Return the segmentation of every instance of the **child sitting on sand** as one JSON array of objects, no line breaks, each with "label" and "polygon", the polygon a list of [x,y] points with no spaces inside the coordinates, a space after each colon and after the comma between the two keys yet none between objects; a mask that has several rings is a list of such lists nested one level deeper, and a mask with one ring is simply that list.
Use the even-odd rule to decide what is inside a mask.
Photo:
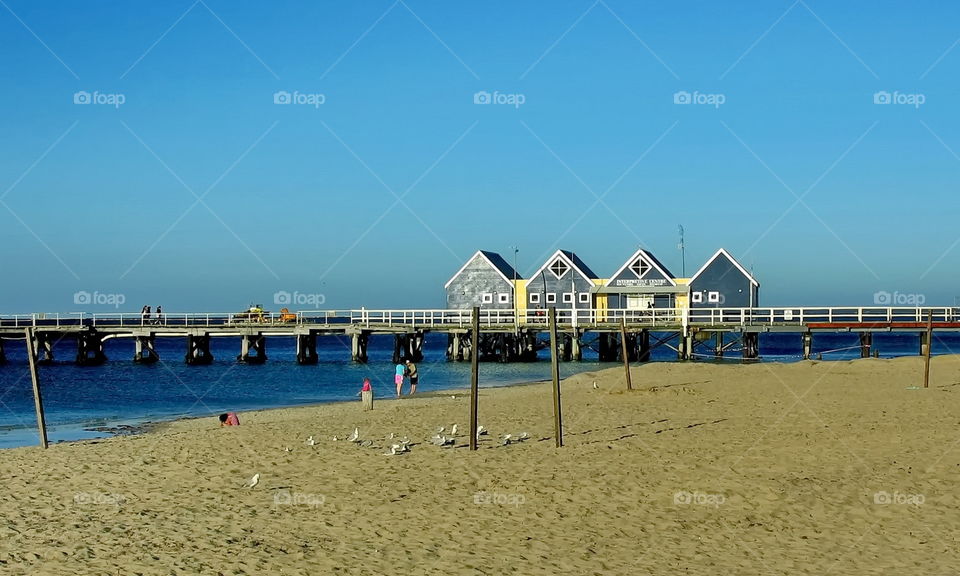
[{"label": "child sitting on sand", "polygon": [[238,416],[232,412],[220,414],[219,419],[221,427],[224,426],[239,426],[240,424]]}]

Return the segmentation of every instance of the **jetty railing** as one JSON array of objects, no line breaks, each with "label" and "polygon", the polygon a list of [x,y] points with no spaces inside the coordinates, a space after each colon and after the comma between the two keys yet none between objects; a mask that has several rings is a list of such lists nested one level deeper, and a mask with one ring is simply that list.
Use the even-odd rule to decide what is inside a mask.
[{"label": "jetty railing", "polygon": [[[265,312],[217,313],[165,313],[147,316],[139,313],[45,313],[0,315],[0,328],[44,327],[49,328],[91,327],[115,328],[162,327],[206,327],[293,326],[341,328],[457,328],[468,329],[471,323],[472,310],[441,309],[374,310],[362,308],[358,310],[311,310],[292,313]],[[874,307],[778,307],[722,308],[574,309],[557,309],[558,324],[574,326],[598,326],[619,324],[622,320],[627,324],[652,328],[686,326],[704,327],[717,326],[729,327],[758,325],[796,327],[820,324],[876,325],[925,322],[931,312],[934,323],[960,323],[960,307]],[[512,326],[535,327],[547,325],[546,309],[528,309],[516,313],[510,309],[480,309],[480,325],[508,328]]]}]

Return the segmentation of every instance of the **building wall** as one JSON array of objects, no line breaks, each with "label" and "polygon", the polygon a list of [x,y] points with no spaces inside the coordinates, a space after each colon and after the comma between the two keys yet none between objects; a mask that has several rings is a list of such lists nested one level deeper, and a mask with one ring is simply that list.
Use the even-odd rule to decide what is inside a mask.
[{"label": "building wall", "polygon": [[[526,308],[531,309],[555,307],[559,310],[568,310],[573,308],[582,309],[594,308],[594,295],[590,294],[590,288],[595,285],[593,280],[582,277],[571,268],[561,279],[557,279],[552,273],[547,270],[526,282]],[[563,293],[574,293],[575,304],[563,301]],[[533,294],[539,294],[540,303],[531,302],[529,297]],[[544,294],[554,294],[556,298],[555,302],[548,302]],[[586,298],[586,303],[579,298]],[[580,294],[587,294],[587,296],[581,297]]]},{"label": "building wall", "polygon": [[[476,255],[456,278],[447,286],[447,309],[466,309],[478,306],[483,308],[512,310],[514,305],[513,300],[512,282],[505,281],[498,271],[491,266],[481,255]],[[491,302],[483,302],[483,294],[489,294],[493,297]],[[501,295],[506,295],[506,302],[501,302]]]},{"label": "building wall", "polygon": [[[757,287],[730,261],[723,257],[717,257],[691,284],[691,292],[690,306],[694,308],[738,308],[755,307],[759,305]],[[697,292],[702,294],[700,302],[695,302],[693,294]],[[716,301],[711,301],[710,293],[717,293]]]}]

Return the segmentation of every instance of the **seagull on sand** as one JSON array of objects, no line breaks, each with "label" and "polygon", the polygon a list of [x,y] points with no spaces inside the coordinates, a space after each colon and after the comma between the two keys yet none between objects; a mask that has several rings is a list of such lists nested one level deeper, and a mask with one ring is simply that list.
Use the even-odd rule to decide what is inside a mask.
[{"label": "seagull on sand", "polygon": [[438,434],[433,437],[431,441],[434,445],[441,446],[452,445],[456,442],[454,438],[449,438],[443,435]]},{"label": "seagull on sand", "polygon": [[308,437],[308,439],[304,443],[310,446],[314,446],[316,443],[312,435]]},{"label": "seagull on sand", "polygon": [[456,436],[458,431],[458,425],[456,424],[455,423],[452,427],[451,434],[452,436]]},{"label": "seagull on sand", "polygon": [[259,482],[260,478],[260,474],[256,473],[249,481],[244,484],[245,489],[246,488],[252,488],[256,486]]},{"label": "seagull on sand", "polygon": [[478,440],[481,435],[487,435],[487,430],[481,425],[482,426],[478,426],[476,434],[476,436]]},{"label": "seagull on sand", "polygon": [[596,381],[593,381],[593,388],[595,389],[599,389],[599,387]]},{"label": "seagull on sand", "polygon": [[510,434],[505,434],[503,437],[503,445],[507,445],[511,444],[512,435]]},{"label": "seagull on sand", "polygon": [[356,427],[353,433],[348,439],[348,441],[353,442],[358,442],[359,438],[359,429],[360,428]]},{"label": "seagull on sand", "polygon": [[518,441],[523,441],[528,439],[529,438],[529,434],[526,432],[522,432],[518,437]]},{"label": "seagull on sand", "polygon": [[442,435],[445,431],[445,427],[442,426],[437,429],[437,433],[438,435]]}]

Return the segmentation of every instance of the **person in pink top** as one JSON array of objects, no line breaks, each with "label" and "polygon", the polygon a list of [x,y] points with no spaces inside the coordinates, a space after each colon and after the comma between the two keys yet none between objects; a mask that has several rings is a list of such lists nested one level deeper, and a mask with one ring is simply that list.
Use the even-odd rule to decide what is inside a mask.
[{"label": "person in pink top", "polygon": [[219,415],[220,426],[239,426],[240,424],[238,416],[232,412],[227,413]]}]

